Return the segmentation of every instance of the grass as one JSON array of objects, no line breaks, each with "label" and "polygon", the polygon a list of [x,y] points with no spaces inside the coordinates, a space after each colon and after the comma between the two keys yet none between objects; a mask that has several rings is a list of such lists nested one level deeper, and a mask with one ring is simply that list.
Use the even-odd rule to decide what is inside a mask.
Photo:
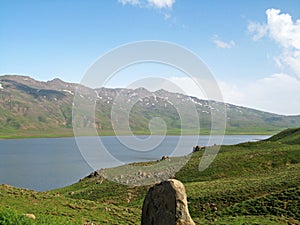
[{"label": "grass", "polygon": [[[127,224],[133,221],[134,218],[138,216],[136,210],[132,210],[123,206],[117,206],[113,204],[105,203],[100,204],[94,201],[68,198],[59,193],[54,193],[36,192],[2,185],[0,188],[1,194],[0,215],[7,215],[7,210],[10,212],[15,212],[11,215],[20,216],[26,213],[34,214],[36,217],[35,221],[31,219],[32,224],[81,224],[94,222],[94,224]],[[11,225],[15,223],[7,223]]]},{"label": "grass", "polygon": [[265,141],[277,142],[277,143],[294,144],[299,145],[300,143],[300,129],[294,128],[284,130],[284,131],[277,134]]},{"label": "grass", "polygon": [[[49,138],[70,137],[74,137],[73,128],[58,128],[60,129],[54,128],[56,129],[49,129],[41,130],[43,129],[33,130],[26,130],[26,132],[18,129],[0,129],[0,139],[7,139],[30,138]],[[226,135],[273,135],[279,132],[281,129],[270,129],[272,130],[264,129],[258,129],[254,130],[252,129],[246,130],[236,129],[238,130],[232,129],[226,129]],[[201,129],[200,131],[190,130],[186,130],[182,133],[182,129],[171,129],[166,132],[167,135],[217,135],[224,134],[220,131],[213,131],[206,129]],[[112,130],[97,130],[98,134],[101,136],[115,136],[115,132]],[[149,135],[151,134],[149,130],[136,130],[132,132],[135,135]],[[83,136],[91,136],[90,131],[81,131]],[[129,135],[127,132],[122,135]]]},{"label": "grass", "polygon": [[[181,180],[185,185],[188,198],[190,213],[196,224],[300,224],[300,156],[299,129],[285,131],[265,141],[244,143],[232,146],[222,146],[219,153],[211,165],[202,172],[198,171],[199,162],[203,155],[203,151],[194,153],[189,161],[180,171],[175,174],[175,178]],[[149,186],[127,186],[110,181],[100,176],[87,177],[70,186],[46,192],[38,192],[16,188],[5,185],[0,186],[0,224],[18,224],[17,220],[24,221],[20,224],[140,224],[141,210],[144,198]],[[37,216],[35,220],[23,217],[25,213],[31,213]],[[150,166],[158,162],[136,163],[135,166]],[[120,170],[114,168],[109,170],[113,174]],[[170,164],[176,162],[177,158],[171,158]],[[126,175],[126,166],[121,168]],[[216,206],[217,210],[211,207],[212,203]]]},{"label": "grass", "polygon": [[30,219],[26,217],[26,216],[22,214],[18,214],[18,213],[12,210],[6,209],[2,211],[0,215],[0,224],[4,225],[8,224],[23,225],[30,224]]},{"label": "grass", "polygon": [[34,224],[43,225],[51,224],[60,225],[73,225],[80,224],[80,223],[73,221],[69,221],[67,220],[63,217],[59,217],[43,216],[38,218],[37,220],[26,217],[25,215],[11,209],[3,209],[3,210],[0,215],[0,224],[3,225],[12,225],[10,224],[17,225],[36,225]]},{"label": "grass", "polygon": [[0,139],[8,139],[27,138],[49,138],[66,137],[70,137],[74,136],[73,131],[72,129],[66,128],[61,128],[60,129],[56,129],[36,130],[32,130],[24,132],[24,131],[17,130],[11,129],[7,130],[1,129],[0,132]]}]

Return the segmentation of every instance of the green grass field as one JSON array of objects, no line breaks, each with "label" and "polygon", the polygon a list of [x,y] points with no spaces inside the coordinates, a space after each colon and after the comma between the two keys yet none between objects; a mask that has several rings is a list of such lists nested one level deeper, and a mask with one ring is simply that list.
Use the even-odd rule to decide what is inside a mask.
[{"label": "green grass field", "polygon": [[[219,153],[211,165],[201,173],[197,169],[203,152],[194,152],[188,163],[176,174],[175,178],[183,182],[186,188],[191,216],[196,224],[266,224],[300,224],[300,129],[289,129],[265,141],[244,143],[232,146],[222,146]],[[5,185],[0,185],[0,224],[80,224],[140,224],[141,212],[144,197],[149,187],[131,187],[109,181],[101,177],[97,176],[90,178],[85,178],[70,186],[46,192],[38,192],[16,188]],[[37,219],[29,219],[23,215],[30,212],[35,215]],[[145,166],[156,163],[156,162],[137,164]],[[216,205],[217,210],[212,209],[211,204]],[[177,159],[171,158],[170,163]]]}]

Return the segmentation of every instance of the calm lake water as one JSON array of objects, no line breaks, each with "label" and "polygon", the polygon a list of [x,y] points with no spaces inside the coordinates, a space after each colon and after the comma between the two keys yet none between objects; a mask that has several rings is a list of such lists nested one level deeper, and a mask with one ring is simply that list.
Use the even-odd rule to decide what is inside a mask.
[{"label": "calm lake water", "polygon": [[[129,147],[124,146],[116,137],[109,136],[103,137],[80,137],[78,141],[86,147],[80,151],[76,143],[75,138],[47,138],[25,139],[0,140],[0,184],[4,183],[19,187],[43,191],[61,187],[72,184],[92,172],[96,168],[105,168],[132,162],[155,160],[160,159],[162,155],[184,155],[188,154],[192,151],[193,143],[196,137],[198,145],[206,145],[209,143],[221,144],[218,136],[213,136],[211,142],[208,142],[210,136],[187,136],[181,137],[179,146],[178,147],[179,136],[167,136],[152,150],[137,151],[130,148],[130,142],[134,143],[136,140],[128,136]],[[235,144],[250,141],[255,141],[268,138],[270,136],[258,135],[226,135],[222,143],[226,145]],[[102,148],[93,143],[101,139]],[[147,136],[140,136],[139,140],[147,139]],[[156,136],[154,140],[160,140],[162,136]],[[173,151],[177,147],[176,153]],[[89,163],[84,159],[88,159]]]}]

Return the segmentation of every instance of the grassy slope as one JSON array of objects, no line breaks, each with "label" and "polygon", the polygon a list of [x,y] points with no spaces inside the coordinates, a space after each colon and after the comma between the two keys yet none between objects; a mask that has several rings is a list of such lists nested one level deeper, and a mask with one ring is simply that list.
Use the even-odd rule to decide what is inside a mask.
[{"label": "grassy slope", "polygon": [[[277,135],[268,140],[254,143],[246,143],[233,146],[222,146],[218,155],[209,168],[202,172],[197,169],[202,152],[194,153],[190,161],[176,174],[176,178],[182,181],[185,185],[188,197],[190,213],[196,224],[300,224],[300,129],[293,129]],[[28,224],[81,224],[89,222],[96,224],[140,224],[140,219],[142,202],[148,187],[129,187],[111,182],[98,177],[86,178],[75,184],[64,188],[44,193],[39,193],[6,186],[0,186],[0,222],[2,217],[26,220],[21,214],[25,213],[34,213],[37,219]],[[218,211],[212,211],[211,203],[216,205]],[[15,222],[10,224],[19,224]]]},{"label": "grassy slope", "polygon": [[283,143],[288,144],[296,144],[300,145],[300,129],[298,128],[289,128],[291,129],[287,129],[282,132],[281,132],[276,135],[275,135],[267,140],[267,141]]}]

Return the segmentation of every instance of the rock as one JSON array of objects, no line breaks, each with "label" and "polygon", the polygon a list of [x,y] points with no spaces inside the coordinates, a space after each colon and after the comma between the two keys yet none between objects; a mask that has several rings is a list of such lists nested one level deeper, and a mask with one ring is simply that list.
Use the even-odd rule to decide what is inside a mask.
[{"label": "rock", "polygon": [[36,216],[34,214],[30,214],[27,213],[23,215],[25,216],[32,219],[36,219]]},{"label": "rock", "polygon": [[169,156],[167,156],[163,155],[161,159],[161,161],[169,159]]},{"label": "rock", "polygon": [[87,178],[91,178],[98,177],[100,175],[98,171],[93,171],[92,173],[87,176]]},{"label": "rock", "polygon": [[145,198],[142,210],[142,225],[153,225],[151,224],[160,225],[195,225],[189,214],[187,203],[187,198],[184,186],[180,181],[174,179],[170,179],[155,185],[149,189],[147,194]]},{"label": "rock", "polygon": [[142,177],[146,177],[147,175],[146,171],[145,173],[144,171],[142,174]]},{"label": "rock", "polygon": [[193,152],[196,152],[201,151],[206,149],[206,147],[204,146],[196,145],[198,146],[193,147]]}]

